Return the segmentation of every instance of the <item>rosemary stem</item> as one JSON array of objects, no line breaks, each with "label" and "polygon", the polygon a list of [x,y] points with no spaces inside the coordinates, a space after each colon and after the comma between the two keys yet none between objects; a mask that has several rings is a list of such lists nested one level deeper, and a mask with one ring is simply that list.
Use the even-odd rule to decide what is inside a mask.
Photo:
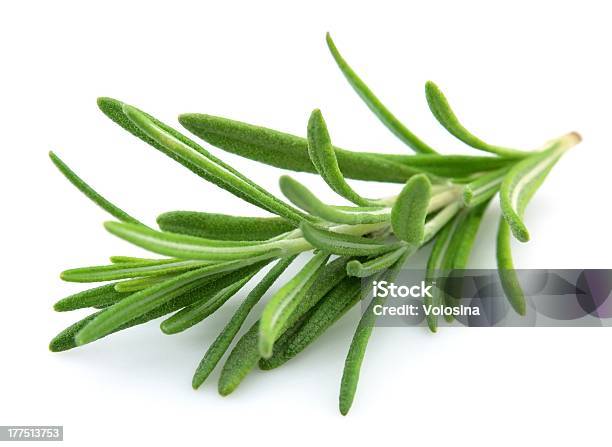
[{"label": "rosemary stem", "polygon": [[424,234],[423,245],[432,239],[437,233],[443,227],[453,218],[462,207],[460,201],[456,201],[448,205],[437,214],[425,224],[425,230]]}]

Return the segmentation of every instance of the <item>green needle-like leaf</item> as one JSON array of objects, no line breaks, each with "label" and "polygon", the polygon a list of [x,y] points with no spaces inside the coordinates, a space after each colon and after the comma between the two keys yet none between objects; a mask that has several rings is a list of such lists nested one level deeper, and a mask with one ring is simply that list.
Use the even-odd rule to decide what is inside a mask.
[{"label": "green needle-like leaf", "polygon": [[308,151],[310,157],[313,164],[323,179],[336,193],[350,201],[360,206],[367,206],[373,202],[362,197],[353,190],[345,180],[343,175],[339,167],[334,149],[332,145],[325,121],[320,110],[316,109],[312,113],[309,120],[307,129]]},{"label": "green needle-like leaf", "polygon": [[272,357],[260,360],[260,368],[268,370],[280,366],[298,354],[313,342],[355,305],[361,299],[361,280],[354,278],[346,278],[333,289],[322,299],[296,331],[287,341],[281,350],[275,351]]},{"label": "green needle-like leaf", "polygon": [[257,322],[238,341],[229,355],[222,369],[218,384],[218,391],[220,395],[226,396],[233,392],[252,369],[256,366],[260,356],[258,348],[258,344],[259,322]]},{"label": "green needle-like leaf", "polygon": [[294,260],[295,256],[280,259],[278,262],[251,291],[219,335],[211,345],[198,366],[194,374],[192,381],[193,388],[196,389],[205,381],[229,347],[232,341],[242,326],[248,315],[252,309],[260,300],[272,285]]},{"label": "green needle-like leaf", "polygon": [[133,294],[110,307],[84,328],[77,334],[76,341],[78,345],[86,344],[111,333],[131,321],[159,307],[177,297],[197,288],[205,282],[209,282],[215,278],[206,278],[220,272],[217,266],[207,266],[194,271],[187,272]]},{"label": "green needle-like leaf", "polygon": [[527,158],[514,165],[503,180],[500,190],[500,201],[503,214],[514,235],[519,241],[524,242],[529,241],[529,233],[522,219],[524,211],[529,201],[543,182],[554,165],[565,151],[580,141],[579,134],[571,133],[553,142],[548,149]]},{"label": "green needle-like leaf", "polygon": [[122,108],[123,112],[143,133],[163,147],[169,152],[206,172],[209,180],[221,187],[233,193],[240,191],[239,197],[248,198],[250,202],[281,216],[295,223],[299,223],[306,217],[298,211],[293,209],[244,176],[234,169],[217,159],[200,147],[194,147],[195,143],[189,144],[158,124],[147,115],[134,107],[124,104]]},{"label": "green needle-like leaf", "polygon": [[134,292],[142,290],[165,281],[176,276],[177,275],[171,273],[162,275],[143,277],[137,278],[116,282],[114,285],[115,290],[119,292]]},{"label": "green needle-like leaf", "polygon": [[271,356],[274,343],[278,337],[282,334],[283,329],[290,316],[296,309],[300,302],[305,296],[329,257],[328,253],[320,252],[313,257],[300,271],[271,298],[262,313],[259,329],[259,350],[262,357],[266,358]]},{"label": "green needle-like leaf", "polygon": [[326,38],[327,44],[331,53],[337,64],[349,83],[369,108],[389,130],[401,140],[415,151],[421,153],[435,153],[437,152],[421,140],[402,124],[382,103],[362,80],[357,75],[340,54],[335,45],[329,33],[327,33]]},{"label": "green needle-like leaf", "polygon": [[307,249],[311,246],[301,238],[262,242],[256,241],[220,241],[170,233],[163,233],[148,229],[138,225],[120,223],[116,222],[108,222],[104,225],[109,232],[136,245],[156,253],[187,259],[219,261],[230,260],[256,261],[268,258],[289,256]]},{"label": "green needle-like leaf", "polygon": [[[228,357],[223,367],[219,380],[218,389],[220,394],[225,396],[234,391],[250,371],[254,368],[261,357],[259,351],[258,339],[259,329],[259,322],[257,322],[240,339]],[[325,295],[346,277],[346,265],[350,258],[338,258],[324,266],[313,285],[309,289],[305,297],[298,305],[285,324],[283,331],[286,331],[295,326],[309,313]]]},{"label": "green needle-like leaf", "polygon": [[[431,297],[425,297],[424,305],[436,307],[442,305],[453,306],[457,304],[452,295],[446,294],[445,276],[452,275],[453,270],[465,269],[484,213],[490,201],[490,199],[472,208],[466,209],[456,216],[453,221],[444,227],[437,236],[427,264],[426,277],[428,284],[436,283],[432,290]],[[426,317],[429,328],[432,332],[436,332],[438,319],[437,315],[430,313]],[[444,315],[448,322],[452,321],[452,315]],[[452,282],[456,287],[460,287],[461,281]]]},{"label": "green needle-like leaf", "polygon": [[53,152],[49,152],[49,156],[54,164],[65,177],[80,191],[92,201],[120,221],[144,225],[136,219],[103,197],[75,173],[55,154]]},{"label": "green needle-like leaf", "polygon": [[310,244],[319,249],[331,253],[346,256],[376,256],[399,248],[402,244],[398,242],[388,242],[381,240],[333,232],[305,223],[300,226],[304,237]]},{"label": "green needle-like leaf", "polygon": [[318,199],[315,195],[299,182],[288,176],[281,176],[279,182],[282,193],[295,205],[313,215],[322,218],[329,222],[342,223],[352,225],[384,222],[390,220],[390,209],[383,206],[353,207],[347,207],[331,206],[324,203]]},{"label": "green needle-like leaf", "polygon": [[371,276],[374,274],[387,269],[391,267],[398,259],[404,255],[406,251],[411,250],[412,252],[416,251],[416,247],[406,245],[399,248],[369,260],[366,262],[362,262],[358,260],[352,260],[347,265],[347,274],[350,276],[363,278]]},{"label": "green needle-like leaf", "polygon": [[[215,277],[211,276],[198,287],[178,296],[150,311],[124,324],[108,334],[107,335],[138,325],[142,324],[173,312],[191,304],[199,299],[202,294],[206,292],[209,282],[220,276]],[[91,315],[75,323],[67,328],[55,337],[49,345],[49,349],[54,352],[72,349],[78,346],[75,339],[75,335],[91,321],[111,308],[105,308],[104,310]]]},{"label": "green needle-like leaf", "polygon": [[506,157],[522,157],[527,155],[527,152],[488,144],[472,134],[461,124],[450,107],[446,98],[440,89],[432,82],[428,81],[425,88],[427,101],[433,114],[438,121],[446,130],[457,138],[470,146],[480,150]]},{"label": "green needle-like leaf", "polygon": [[66,281],[73,282],[99,282],[129,278],[155,276],[182,272],[205,266],[211,262],[203,261],[165,259],[154,262],[150,261],[142,261],[128,262],[101,266],[85,267],[67,270],[61,273],[61,278]]},{"label": "green needle-like leaf", "polygon": [[[445,279],[438,278],[438,283],[436,287],[443,296],[445,305],[449,307],[454,307],[458,305],[457,301],[455,297],[460,294],[462,287],[461,277],[454,275],[455,270],[465,269],[484,213],[490,201],[486,201],[475,207],[463,210],[455,219],[453,225],[449,225],[451,232],[442,261],[441,268],[441,272],[445,277],[452,276],[456,278],[448,286]],[[453,316],[445,314],[445,318],[449,322],[453,320]]]},{"label": "green needle-like leaf", "polygon": [[166,334],[175,334],[183,331],[202,321],[216,311],[241,289],[262,267],[258,264],[256,269],[252,269],[242,274],[242,278],[236,278],[236,281],[223,288],[217,289],[211,289],[209,293],[197,302],[179,311],[161,323],[160,328]]},{"label": "green needle-like leaf", "polygon": [[[306,139],[274,130],[220,117],[202,114],[184,114],[179,117],[180,123],[187,129],[210,144],[227,151],[263,163],[280,168],[303,172],[318,173],[308,154],[308,143]],[[380,154],[363,154],[335,148],[336,155],[339,167],[344,176],[355,179],[375,181],[385,181],[403,183],[411,176],[422,171],[403,165],[395,160],[403,157],[390,155],[388,160]]]},{"label": "green needle-like leaf", "polygon": [[76,322],[62,331],[52,339],[49,345],[49,350],[53,352],[62,352],[73,348],[77,346],[74,340],[75,335],[90,322],[103,313],[106,310],[101,310],[90,315]]},{"label": "green needle-like leaf", "polygon": [[117,292],[114,287],[114,283],[87,290],[71,295],[60,300],[54,304],[54,310],[61,312],[91,307],[113,304],[128,296],[130,294]]},{"label": "green needle-like leaf", "polygon": [[[364,358],[366,349],[377,317],[373,310],[374,306],[384,303],[384,297],[376,296],[371,301],[360,320],[350,346],[345,362],[341,385],[339,400],[339,408],[342,415],[346,415],[351,407],[356,391],[360,373],[361,366]],[[393,266],[382,275],[382,279],[392,282],[411,253],[407,251]]]},{"label": "green needle-like leaf", "polygon": [[157,219],[157,223],[163,231],[219,240],[234,240],[241,241],[254,240],[263,241],[293,230],[295,227],[285,219],[278,217],[246,217],[212,213],[189,211],[174,211],[161,214]]},{"label": "green needle-like leaf", "polygon": [[[431,291],[431,296],[424,296],[424,306],[440,307],[444,302],[444,298],[442,295],[441,287],[436,287],[437,279],[442,268],[445,254],[454,226],[449,224],[442,228],[436,237],[427,264],[425,280],[428,286],[432,286]],[[433,332],[437,332],[438,322],[438,316],[431,312],[425,316],[429,329]]]},{"label": "green needle-like leaf", "polygon": [[397,237],[414,246],[418,246],[422,243],[424,236],[424,227],[431,196],[431,184],[429,180],[426,176],[421,174],[413,177],[408,181],[398,197],[391,211],[391,222],[394,233]]},{"label": "green needle-like leaf", "polygon": [[[279,168],[302,172],[318,173],[309,156],[307,139],[270,129],[220,117],[203,114],[185,114],[178,117],[181,124],[190,131],[210,144],[229,152]],[[362,180],[404,183],[413,175],[423,172],[438,176],[458,178],[511,165],[516,159],[487,156],[448,155],[426,154],[404,155],[374,152],[356,152],[334,147],[338,165],[345,178]]]},{"label": "green needle-like leaf", "polygon": [[466,216],[461,225],[460,234],[458,237],[459,242],[452,258],[451,268],[456,269],[464,269],[467,267],[469,259],[477,233],[479,229],[485,212],[491,200],[487,200],[472,208],[467,212]]},{"label": "green needle-like leaf", "polygon": [[510,227],[503,217],[500,220],[498,229],[496,253],[498,268],[498,272],[501,284],[505,294],[514,310],[520,315],[526,315],[526,303],[525,296],[514,268],[511,249],[511,234]]}]

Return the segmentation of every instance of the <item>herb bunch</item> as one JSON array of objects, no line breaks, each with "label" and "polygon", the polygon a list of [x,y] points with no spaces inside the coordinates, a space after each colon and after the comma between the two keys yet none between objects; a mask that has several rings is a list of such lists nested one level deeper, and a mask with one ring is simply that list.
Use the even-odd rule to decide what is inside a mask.
[{"label": "herb bunch", "polygon": [[[432,114],[445,129],[470,147],[492,154],[486,156],[442,155],[406,128],[382,103],[343,59],[328,33],[326,41],[334,59],[351,86],[383,124],[417,154],[409,155],[353,152],[333,146],[321,111],[312,111],[304,138],[211,115],[185,114],[178,118],[183,127],[213,146],[278,168],[318,174],[330,188],[352,205],[331,205],[323,202],[304,185],[287,175],[280,178],[281,191],[289,202],[280,200],[189,138],[137,108],[110,98],[98,98],[99,107],[112,121],[208,181],[276,216],[272,217],[243,217],[193,211],[170,211],[157,217],[158,230],[150,228],[100,195],[68,167],[57,155],[50,153],[51,160],[72,184],[118,220],[105,223],[105,228],[114,235],[164,258],[110,257],[111,264],[65,270],[60,277],[67,282],[106,283],[59,300],[54,307],[58,312],[92,307],[95,312],[62,331],[50,342],[51,351],[63,351],[89,343],[119,331],[165,316],[159,328],[166,334],[176,334],[202,322],[241,290],[260,271],[273,264],[247,296],[204,355],[193,376],[193,388],[201,386],[232,345],[251,311],[300,252],[314,252],[309,261],[268,300],[258,320],[235,343],[221,370],[218,389],[223,396],[233,392],[252,368],[274,369],[300,353],[362,299],[362,278],[392,280],[413,253],[431,241],[433,245],[427,266],[427,281],[432,281],[437,270],[465,269],[485,209],[498,192],[502,211],[497,238],[497,262],[502,286],[513,308],[519,315],[526,312],[525,298],[514,270],[510,245],[512,236],[525,243],[530,237],[522,217],[527,204],[563,153],[581,140],[574,132],[548,142],[540,149],[529,152],[490,144],[473,135],[459,121],[441,90],[431,81],[425,85],[426,98]],[[376,317],[371,309],[383,299],[375,297],[361,317],[347,355],[340,390],[340,412],[346,415],[354,399],[360,369]],[[403,184],[395,196],[382,198],[364,197],[350,186],[346,178]],[[427,305],[456,306],[452,298],[435,289]],[[437,330],[437,316],[429,315],[426,322],[433,333]]]}]

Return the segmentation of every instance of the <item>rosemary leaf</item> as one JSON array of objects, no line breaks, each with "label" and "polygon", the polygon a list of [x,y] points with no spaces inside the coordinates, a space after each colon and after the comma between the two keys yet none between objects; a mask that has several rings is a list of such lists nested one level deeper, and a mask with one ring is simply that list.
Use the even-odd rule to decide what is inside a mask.
[{"label": "rosemary leaf", "polygon": [[461,124],[450,107],[446,98],[440,89],[432,81],[428,81],[425,88],[427,101],[431,111],[440,124],[451,134],[468,145],[477,149],[506,157],[520,158],[526,156],[526,152],[513,149],[488,144],[472,134]]},{"label": "rosemary leaf", "polygon": [[[191,132],[216,147],[247,158],[279,168],[302,172],[318,173],[308,154],[308,143],[306,139],[278,131],[225,118],[202,114],[184,114],[179,117],[180,123]],[[410,160],[409,156],[352,152],[334,147],[339,168],[345,177],[360,180],[379,181],[403,183],[413,175],[422,171],[409,166],[409,162],[403,163],[401,161]],[[428,160],[427,163],[435,165],[437,160]]]},{"label": "rosemary leaf", "polygon": [[[453,230],[452,225],[447,225],[440,230],[436,237],[427,263],[425,280],[427,285],[431,286],[431,296],[424,296],[424,305],[436,307],[440,306],[444,303],[441,288],[436,287],[434,283],[439,275],[449,241]],[[431,312],[425,317],[429,328],[432,332],[437,332],[438,322],[438,316]]]},{"label": "rosemary leaf", "polygon": [[243,241],[252,240],[263,241],[293,230],[295,227],[285,219],[280,217],[252,217],[234,216],[222,214],[190,211],[173,211],[161,214],[157,219],[157,223],[163,231],[219,240],[232,240]]},{"label": "rosemary leaf", "polygon": [[259,322],[256,322],[238,341],[229,355],[222,369],[218,384],[218,391],[220,395],[226,396],[233,392],[252,369],[256,366],[260,356],[258,348],[258,344]]},{"label": "rosemary leaf", "polygon": [[121,326],[185,293],[195,289],[205,282],[210,282],[212,278],[206,278],[220,272],[216,266],[209,266],[187,272],[135,293],[113,305],[102,314],[90,323],[77,334],[76,339],[78,345],[86,344],[111,333]]},{"label": "rosemary leaf", "polygon": [[[225,396],[233,392],[250,371],[254,368],[261,357],[258,344],[259,322],[256,322],[240,339],[228,357],[224,365],[219,379],[218,388],[220,394]],[[327,264],[319,273],[316,280],[307,292],[305,297],[298,305],[285,324],[284,331],[294,326],[317,305],[320,300],[335,286],[346,277],[346,265],[350,258],[341,257]]]},{"label": "rosemary leaf", "polygon": [[49,156],[54,164],[65,177],[67,179],[80,191],[92,201],[120,221],[144,225],[140,221],[133,217],[103,197],[68,167],[57,155],[52,152],[49,152]]},{"label": "rosemary leaf", "polygon": [[[308,153],[307,139],[286,133],[225,118],[203,114],[183,114],[178,118],[182,125],[191,132],[210,144],[232,153],[279,168],[302,172],[317,173]],[[356,152],[334,147],[335,153],[340,170],[346,178],[370,181],[380,181],[404,184],[412,175],[424,172],[437,176],[457,178],[508,166],[516,160],[501,157],[481,156],[423,154],[405,155],[374,152]]]},{"label": "rosemary leaf", "polygon": [[339,167],[334,149],[332,145],[325,121],[320,110],[316,109],[312,113],[309,120],[307,130],[308,148],[308,152],[312,162],[319,174],[335,193],[360,206],[367,206],[371,204],[371,201],[362,197],[353,190],[345,180],[343,175]]},{"label": "rosemary leaf", "polygon": [[252,309],[260,300],[272,285],[294,260],[295,256],[280,259],[274,266],[254,288],[248,295],[219,335],[211,345],[200,362],[194,374],[192,381],[192,385],[194,389],[199,388],[213,370],[228,348]]},{"label": "rosemary leaf", "polygon": [[59,352],[71,349],[77,346],[74,340],[75,335],[90,322],[103,313],[106,310],[100,310],[76,322],[65,329],[54,337],[49,344],[49,350],[53,352]]},{"label": "rosemary leaf", "polygon": [[351,225],[371,223],[376,223],[388,221],[390,217],[390,210],[383,206],[353,207],[347,207],[331,206],[324,203],[318,199],[315,195],[299,182],[288,176],[280,176],[279,183],[282,192],[293,204],[315,216],[322,218],[329,222],[341,223]]},{"label": "rosemary leaf", "polygon": [[335,61],[349,83],[369,108],[389,130],[401,140],[415,151],[421,153],[435,153],[437,152],[421,140],[402,124],[382,103],[362,80],[357,75],[340,54],[335,45],[329,33],[327,33],[326,38],[328,47]]},{"label": "rosemary leaf", "polygon": [[[170,127],[141,111],[112,98],[98,98],[98,106],[108,117],[123,128],[162,152],[189,169],[197,175],[223,188],[246,201],[274,213],[279,212],[286,214],[290,221],[300,222],[300,215],[234,169],[212,155],[194,142]],[[130,114],[130,118],[126,113],[124,107]]]},{"label": "rosemary leaf", "polygon": [[465,269],[467,266],[474,242],[485,212],[490,203],[490,199],[479,204],[468,211],[465,219],[462,225],[460,241],[461,241],[454,254],[452,264],[452,269]]},{"label": "rosemary leaf", "polygon": [[498,272],[503,290],[509,302],[515,311],[520,315],[526,315],[526,302],[524,294],[514,267],[511,250],[511,230],[506,220],[502,217],[499,222],[497,238],[496,253],[498,268]]},{"label": "rosemary leaf", "polygon": [[[168,314],[189,305],[197,300],[206,290],[208,286],[208,282],[213,280],[212,276],[208,281],[203,281],[200,286],[176,297],[167,302],[119,327],[106,335],[120,331],[134,326],[139,325]],[[109,310],[109,307],[104,309],[80,320],[67,328],[54,337],[50,343],[49,349],[54,352],[69,350],[78,346],[75,339],[75,335],[96,317]]]},{"label": "rosemary leaf", "polygon": [[575,133],[571,133],[552,142],[549,148],[533,155],[519,162],[512,167],[502,182],[500,190],[500,201],[503,214],[511,229],[513,234],[519,241],[524,242],[529,241],[529,233],[522,219],[524,211],[529,201],[542,183],[554,165],[565,151],[580,141],[580,136]]},{"label": "rosemary leaf", "polygon": [[142,290],[165,281],[176,276],[176,274],[165,274],[163,275],[151,276],[131,279],[117,282],[114,285],[115,290],[119,292],[134,292]]},{"label": "rosemary leaf", "polygon": [[364,262],[362,262],[356,259],[351,261],[347,264],[347,274],[350,276],[363,278],[371,276],[376,273],[387,269],[393,265],[398,259],[404,255],[406,251],[411,250],[413,253],[417,248],[405,245],[394,250]]},{"label": "rosemary leaf", "polygon": [[291,239],[261,242],[257,241],[221,241],[171,233],[159,232],[137,225],[114,222],[108,222],[104,224],[108,231],[117,236],[145,249],[161,254],[186,259],[215,261],[240,260],[247,262],[256,256],[256,260],[284,256],[294,254],[311,247],[302,239]]},{"label": "rosemary leaf", "polygon": [[344,256],[376,256],[396,249],[400,247],[402,243],[396,242],[388,242],[371,238],[346,234],[342,234],[330,231],[305,223],[300,226],[304,237],[307,241],[315,247],[327,252]]},{"label": "rosemary leaf", "polygon": [[271,356],[274,343],[278,337],[282,334],[283,329],[291,314],[294,312],[301,300],[303,300],[313,282],[317,279],[318,275],[325,265],[330,255],[324,252],[320,252],[313,257],[306,265],[271,298],[262,312],[259,329],[259,350],[262,357],[266,358]]},{"label": "rosemary leaf", "polygon": [[297,355],[313,342],[355,305],[361,299],[361,280],[353,277],[348,277],[333,288],[318,304],[280,350],[274,352],[272,358],[260,360],[260,368],[268,370],[278,367]]},{"label": "rosemary leaf", "polygon": [[242,273],[242,277],[237,277],[234,282],[223,288],[217,289],[211,289],[208,294],[195,303],[179,311],[161,323],[160,328],[166,334],[175,334],[183,331],[202,321],[216,311],[228,300],[238,292],[263,266],[257,265],[255,269],[248,270]]},{"label": "rosemary leaf", "polygon": [[[453,274],[454,270],[465,269],[484,213],[490,201],[488,200],[475,207],[466,209],[456,216],[454,223],[449,225],[450,231],[450,235],[440,264],[441,273],[449,277],[454,276],[454,280],[450,284],[446,283],[446,279],[438,278],[438,283],[435,287],[443,297],[444,304],[449,307],[455,307],[458,303],[455,297],[460,294],[462,287],[462,282],[461,277]],[[449,322],[453,320],[453,315],[445,315],[445,319]]]},{"label": "rosemary leaf", "polygon": [[53,307],[55,311],[64,312],[85,308],[113,304],[128,296],[130,294],[117,292],[114,287],[114,284],[108,284],[106,285],[90,289],[68,296],[56,302]]},{"label": "rosemary leaf", "polygon": [[[373,308],[378,304],[382,304],[385,299],[377,295],[371,301],[360,320],[353,338],[346,359],[341,384],[339,400],[339,408],[342,415],[346,415],[351,407],[356,391],[362,364],[369,339],[371,335],[376,318]],[[388,270],[381,277],[387,281],[392,282],[411,253],[408,251]]]},{"label": "rosemary leaf", "polygon": [[208,180],[231,192],[240,191],[240,198],[248,198],[250,202],[281,216],[294,223],[299,223],[307,217],[278,199],[234,169],[214,157],[202,148],[194,148],[195,143],[188,144],[182,139],[177,138],[174,133],[169,132],[142,112],[134,107],[124,104],[122,108],[123,112],[142,132],[162,146],[169,152],[196,166],[208,174]]},{"label": "rosemary leaf", "polygon": [[205,266],[211,262],[184,260],[165,259],[154,262],[149,261],[122,262],[122,263],[100,266],[85,267],[67,270],[62,272],[60,276],[64,281],[75,282],[100,282],[120,279],[140,277],[154,276],[181,272]]},{"label": "rosemary leaf", "polygon": [[423,240],[424,236],[424,227],[431,196],[431,184],[428,178],[424,175],[420,174],[411,178],[402,190],[393,207],[391,213],[391,223],[395,236],[411,245],[419,246]]}]

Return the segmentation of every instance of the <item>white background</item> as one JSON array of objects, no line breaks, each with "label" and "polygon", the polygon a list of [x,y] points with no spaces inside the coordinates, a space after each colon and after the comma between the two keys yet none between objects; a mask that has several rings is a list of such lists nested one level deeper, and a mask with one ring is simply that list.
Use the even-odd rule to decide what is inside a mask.
[{"label": "white background", "polygon": [[[204,323],[180,335],[162,336],[156,321],[76,350],[55,355],[46,350],[49,338],[82,315],[53,313],[52,302],[82,287],[60,282],[57,273],[66,268],[104,263],[109,255],[142,253],[106,233],[100,224],[110,218],[78,193],[55,170],[45,154],[52,149],[101,192],[134,215],[152,224],[157,213],[176,208],[259,215],[260,211],[199,178],[121,130],[96,110],[96,96],[112,96],[134,104],[172,124],[181,112],[199,112],[226,116],[302,135],[311,109],[322,108],[335,143],[354,150],[409,151],[369,113],[339,73],[325,47],[324,32],[331,31],[341,52],[392,111],[422,138],[446,153],[476,153],[448,135],[429,114],[423,92],[424,81],[436,80],[468,127],[489,142],[529,149],[570,130],[580,131],[585,141],[563,157],[533,200],[525,216],[533,241],[514,245],[516,265],[521,268],[610,268],[610,102],[612,98],[610,52],[612,33],[606,2],[418,2],[288,2],[98,2],[4,2],[0,8],[0,67],[2,289],[0,317],[0,425],[63,424],[67,445],[126,445],[132,441],[202,445],[259,445],[368,444],[453,445],[590,444],[608,438],[612,331],[605,329],[447,329],[434,336],[421,329],[377,329],[371,339],[355,403],[348,417],[338,415],[337,396],[344,358],[357,317],[355,313],[341,321],[305,353],[277,371],[253,373],[230,398],[216,395],[216,373],[197,393],[190,388],[191,375],[201,356],[236,307],[237,299]],[[494,268],[494,233],[499,210],[495,204],[485,218],[472,259],[472,267]],[[276,194],[280,171],[212,150]],[[337,200],[314,175],[296,175],[328,200]],[[390,188],[355,181],[355,187],[371,196]]]}]

